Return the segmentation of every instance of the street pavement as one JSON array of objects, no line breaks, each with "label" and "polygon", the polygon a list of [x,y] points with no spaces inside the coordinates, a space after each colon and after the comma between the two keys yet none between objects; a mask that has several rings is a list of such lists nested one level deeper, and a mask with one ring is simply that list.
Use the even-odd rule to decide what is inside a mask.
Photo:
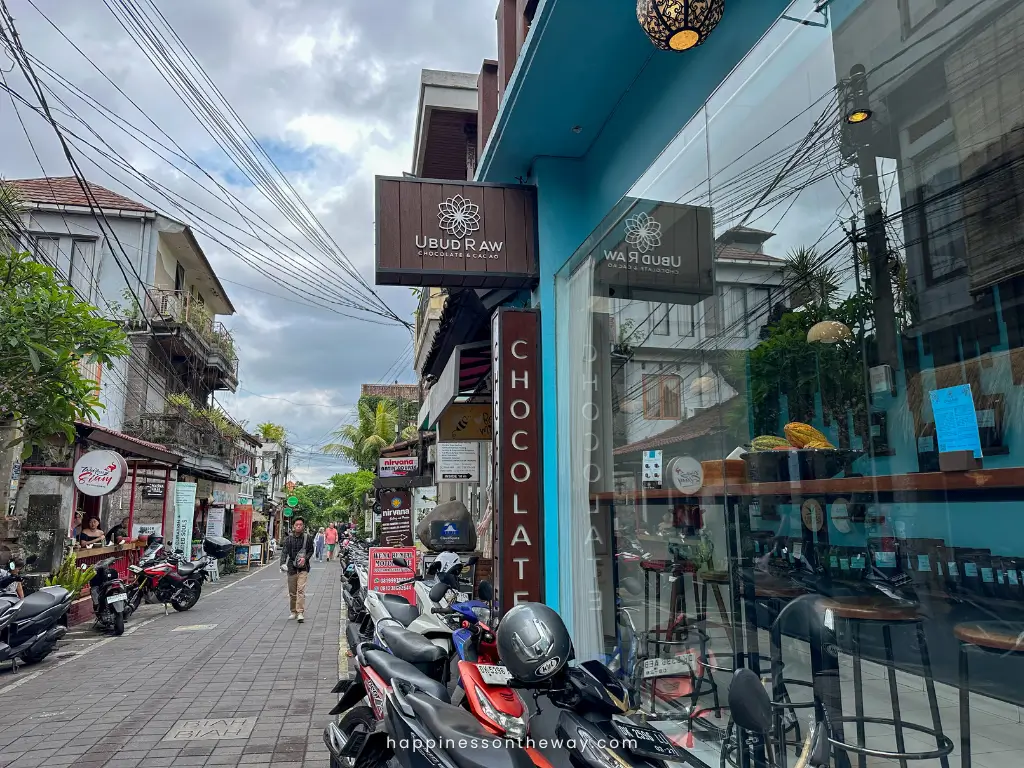
[{"label": "street pavement", "polygon": [[338,697],[330,692],[338,678],[342,599],[336,563],[315,564],[308,584],[305,624],[289,621],[285,578],[273,564],[247,574],[243,572],[208,585],[194,609],[165,616],[161,606],[144,606],[129,622],[123,637],[98,635],[86,626],[76,627],[59,649],[41,664],[12,672],[6,663],[0,671],[0,768],[58,767],[101,768],[220,766],[275,766],[279,768],[328,768],[330,759],[321,737]]}]

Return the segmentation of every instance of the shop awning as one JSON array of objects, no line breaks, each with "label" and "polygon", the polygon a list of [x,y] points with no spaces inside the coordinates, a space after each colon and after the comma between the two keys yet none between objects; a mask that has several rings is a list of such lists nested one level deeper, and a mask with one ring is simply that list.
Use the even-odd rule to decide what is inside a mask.
[{"label": "shop awning", "polygon": [[428,412],[425,429],[433,429],[444,410],[454,403],[491,402],[491,345],[489,340],[455,347],[441,375],[431,388],[427,401]]},{"label": "shop awning", "polygon": [[170,465],[177,465],[181,460],[183,456],[174,453],[164,445],[148,442],[94,423],[76,422],[76,428],[79,436],[84,439],[116,449],[131,457],[135,457]]},{"label": "shop awning", "polygon": [[490,340],[490,321],[494,308],[516,295],[516,291],[509,290],[462,289],[450,291],[439,321],[439,325],[420,373],[424,376],[440,377],[455,348],[461,345]]}]

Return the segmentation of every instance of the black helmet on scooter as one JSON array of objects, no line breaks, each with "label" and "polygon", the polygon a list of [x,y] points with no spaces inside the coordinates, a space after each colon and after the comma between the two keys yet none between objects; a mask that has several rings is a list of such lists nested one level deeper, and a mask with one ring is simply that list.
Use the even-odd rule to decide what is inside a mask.
[{"label": "black helmet on scooter", "polygon": [[551,678],[563,668],[572,655],[572,643],[567,629],[558,614],[552,608],[540,603],[522,603],[512,608],[502,619],[497,629],[497,649],[502,662],[516,680],[526,683],[539,683]]}]

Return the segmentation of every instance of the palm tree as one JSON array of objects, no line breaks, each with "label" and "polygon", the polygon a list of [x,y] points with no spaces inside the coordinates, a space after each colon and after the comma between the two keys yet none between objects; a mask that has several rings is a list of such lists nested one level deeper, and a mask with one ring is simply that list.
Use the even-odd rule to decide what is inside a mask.
[{"label": "palm tree", "polygon": [[367,402],[360,400],[358,407],[358,417],[356,423],[344,425],[333,434],[338,442],[325,445],[322,452],[343,457],[360,469],[373,470],[382,450],[395,442],[398,418],[398,407],[389,400],[380,400],[374,410]]},{"label": "palm tree", "polygon": [[789,252],[785,269],[786,279],[790,286],[792,300],[791,306],[796,307],[806,304],[812,304],[824,309],[829,308],[833,297],[842,281],[840,274],[836,268],[827,264],[814,248],[801,247]]}]

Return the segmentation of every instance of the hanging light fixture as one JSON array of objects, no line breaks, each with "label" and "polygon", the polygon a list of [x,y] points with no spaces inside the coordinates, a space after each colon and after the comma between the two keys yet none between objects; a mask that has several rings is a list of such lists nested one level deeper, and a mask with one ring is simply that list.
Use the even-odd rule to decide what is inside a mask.
[{"label": "hanging light fixture", "polygon": [[838,321],[826,320],[815,324],[809,329],[806,339],[808,343],[822,343],[833,344],[843,340],[849,340],[853,338],[850,328],[844,324]]},{"label": "hanging light fixture", "polygon": [[660,49],[678,51],[687,50],[702,44],[721,21],[724,11],[725,0],[637,0],[637,17],[640,25],[654,45]]},{"label": "hanging light fixture", "polygon": [[845,119],[847,123],[852,124],[862,123],[870,119],[873,113],[869,106],[868,88],[865,68],[858,64],[851,69],[850,76],[846,86],[846,106]]}]

